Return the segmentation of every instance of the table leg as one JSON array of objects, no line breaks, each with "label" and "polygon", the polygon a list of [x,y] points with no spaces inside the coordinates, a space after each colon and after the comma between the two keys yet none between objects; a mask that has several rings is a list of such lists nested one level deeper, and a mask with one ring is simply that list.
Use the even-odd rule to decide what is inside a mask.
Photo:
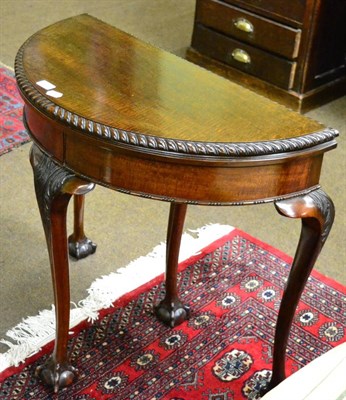
[{"label": "table leg", "polygon": [[334,205],[330,198],[320,189],[303,196],[276,202],[275,205],[278,212],[282,215],[291,218],[302,218],[302,226],[301,235],[281,303],[276,328],[273,358],[273,374],[270,382],[267,391],[273,388],[283,380],[285,379],[285,355],[289,333],[295,311],[307,280],[318,256],[328,236],[332,226],[334,218]]},{"label": "table leg", "polygon": [[172,327],[176,326],[183,322],[188,317],[189,311],[189,307],[183,304],[178,297],[177,286],[177,273],[179,252],[185,217],[187,208],[187,204],[177,203],[171,203],[167,233],[166,268],[166,293],[165,297],[155,309],[158,319]]},{"label": "table leg", "polygon": [[68,240],[69,254],[78,260],[86,257],[91,254],[95,253],[97,245],[87,238],[84,232],[84,215],[85,195],[74,195],[74,229],[73,233],[69,236]]},{"label": "table leg", "polygon": [[30,158],[33,169],[36,194],[38,204],[45,233],[50,260],[55,302],[56,324],[56,338],[53,354],[45,364],[37,368],[36,374],[46,384],[54,387],[55,392],[73,382],[76,377],[76,370],[69,362],[67,352],[70,306],[70,297],[66,226],[66,214],[69,201],[73,194],[83,195],[94,188],[94,184],[84,181],[55,163],[35,145],[32,146]]}]

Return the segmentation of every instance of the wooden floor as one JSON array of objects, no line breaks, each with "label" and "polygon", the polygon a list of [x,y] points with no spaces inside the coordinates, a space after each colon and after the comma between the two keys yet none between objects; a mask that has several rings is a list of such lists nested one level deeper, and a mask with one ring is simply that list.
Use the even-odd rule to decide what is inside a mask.
[{"label": "wooden floor", "polygon": [[[37,314],[39,310],[49,308],[52,302],[51,282],[47,251],[34,195],[31,170],[28,160],[29,145],[25,145],[0,158],[0,267],[1,271],[0,290],[0,337],[4,337],[6,331],[20,321],[22,317]],[[18,48],[27,38],[41,28],[66,17],[86,12],[182,57],[190,42],[194,12],[194,0],[29,0],[0,0],[1,25],[0,62],[12,66]],[[148,253],[155,245],[164,240],[169,204],[124,195],[98,187],[88,198],[86,209],[86,232],[98,245],[97,253],[88,259],[70,263],[72,299],[75,303],[87,296],[86,290],[96,278],[128,264],[132,260]],[[346,167],[345,124],[346,97],[310,112],[309,116],[341,131],[338,149],[326,155],[321,183],[326,192],[332,197],[336,206],[336,222],[317,264],[317,270],[346,284],[345,261],[346,257],[345,230],[346,215],[345,208],[345,177]],[[293,256],[300,230],[300,221],[290,221],[279,216],[271,204],[252,207],[189,207],[185,229],[194,229],[209,223],[217,223],[234,225]]]}]

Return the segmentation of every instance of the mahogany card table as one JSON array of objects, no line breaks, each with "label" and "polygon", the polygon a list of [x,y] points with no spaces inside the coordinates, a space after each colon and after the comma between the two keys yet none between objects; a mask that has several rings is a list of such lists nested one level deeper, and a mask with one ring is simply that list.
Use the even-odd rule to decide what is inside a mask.
[{"label": "mahogany card table", "polygon": [[[80,15],[57,23],[38,32],[24,43],[16,57],[15,70],[18,86],[25,102],[24,121],[33,141],[31,156],[36,193],[49,252],[56,308],[56,336],[54,352],[48,362],[38,368],[37,375],[55,390],[70,384],[76,379],[77,374],[67,355],[70,303],[68,251],[79,259],[95,251],[96,245],[85,236],[83,228],[84,196],[98,184],[124,193],[171,202],[167,238],[166,295],[155,311],[158,318],[173,327],[188,319],[189,307],[181,302],[177,288],[177,268],[179,248],[186,210],[189,204],[229,206],[273,202],[279,213],[286,217],[302,219],[301,236],[278,313],[273,358],[273,373],[268,389],[272,388],[285,378],[285,352],[291,324],[297,304],[311,270],[332,226],[334,215],[333,203],[320,187],[319,181],[324,153],[336,147],[336,132],[173,55],[152,46],[99,20],[87,15]],[[71,196],[75,198],[74,233],[67,239],[66,226],[66,211]]]}]

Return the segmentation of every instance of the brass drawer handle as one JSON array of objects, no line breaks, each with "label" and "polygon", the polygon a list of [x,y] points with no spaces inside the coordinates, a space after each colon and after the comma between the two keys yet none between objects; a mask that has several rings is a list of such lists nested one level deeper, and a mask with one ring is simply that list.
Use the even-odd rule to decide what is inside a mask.
[{"label": "brass drawer handle", "polygon": [[234,49],[232,53],[232,58],[237,61],[246,64],[250,64],[251,62],[251,58],[249,54],[245,51],[237,48],[238,49]]},{"label": "brass drawer handle", "polygon": [[240,30],[249,33],[253,33],[254,31],[254,27],[252,23],[246,19],[242,18],[239,18],[234,21],[234,23],[235,27]]}]

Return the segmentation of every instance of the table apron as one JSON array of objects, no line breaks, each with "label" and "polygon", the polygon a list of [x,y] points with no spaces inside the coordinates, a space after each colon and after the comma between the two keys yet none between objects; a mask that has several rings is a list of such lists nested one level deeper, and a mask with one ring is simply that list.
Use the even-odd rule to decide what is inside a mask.
[{"label": "table apron", "polygon": [[42,150],[52,157],[61,165],[88,180],[122,192],[168,201],[175,201],[199,204],[251,204],[275,200],[311,191],[318,186],[324,151],[313,151],[294,155],[285,153],[281,158],[265,159],[258,157],[252,157],[249,162],[236,162],[225,157],[217,159],[210,157],[192,159],[187,157],[166,154],[160,155],[138,151],[134,147],[117,145],[109,141],[96,138],[63,125],[57,121],[49,119],[35,109],[27,106],[25,111],[29,133]]},{"label": "table apron", "polygon": [[82,175],[95,182],[129,193],[143,195],[169,201],[195,202],[199,204],[212,203],[249,203],[284,196],[294,193],[303,191],[318,185],[323,154],[314,155],[292,159],[283,159],[281,163],[276,160],[272,164],[239,166],[220,164],[222,165],[203,163],[199,164],[175,161],[163,158],[157,158],[129,152],[115,146],[110,149],[107,145],[102,146],[97,140],[83,140],[83,136],[71,135],[67,134],[65,138],[65,165],[70,169]]}]

